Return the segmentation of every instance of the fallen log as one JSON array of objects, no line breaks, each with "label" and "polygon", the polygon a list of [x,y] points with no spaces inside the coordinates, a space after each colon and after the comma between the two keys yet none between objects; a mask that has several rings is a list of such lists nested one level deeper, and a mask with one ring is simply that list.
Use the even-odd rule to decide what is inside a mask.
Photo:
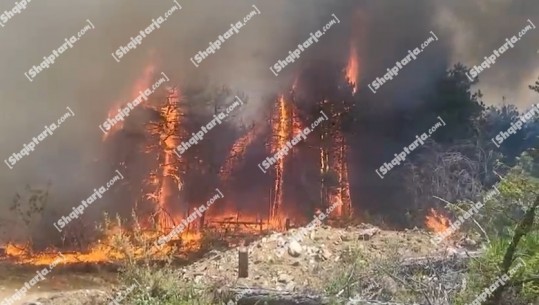
[{"label": "fallen log", "polygon": [[[330,298],[324,295],[307,293],[293,292],[273,289],[240,287],[235,287],[227,289],[224,295],[228,296],[227,300],[224,304],[230,300],[239,305],[258,305],[262,304],[273,305],[320,305],[337,304],[350,305],[354,304],[363,305],[395,305],[399,303],[383,302],[375,300],[351,300],[340,298]],[[459,252],[451,254],[442,254],[434,256],[409,258],[402,261],[399,265],[403,273],[411,272],[422,269],[437,268],[447,266],[451,266],[457,270],[466,267],[470,259],[476,258],[482,254],[479,250],[474,252]]]},{"label": "fallen log", "polygon": [[417,304],[408,304],[388,302],[383,302],[375,300],[368,300],[337,298],[331,299],[325,296],[305,293],[296,293],[278,290],[255,288],[232,288],[226,291],[227,295],[235,295],[235,297],[226,301],[231,300],[234,304],[241,305],[327,305],[331,304],[354,305],[419,305]]},{"label": "fallen log", "polygon": [[471,260],[480,256],[482,252],[480,251],[474,251],[472,252],[458,252],[451,254],[442,254],[434,256],[418,257],[408,258],[403,260],[399,265],[403,271],[409,272],[427,268],[441,268],[448,265],[452,267],[452,269],[465,269],[470,259]]},{"label": "fallen log", "polygon": [[329,298],[319,295],[298,293],[271,289],[257,288],[230,288],[224,293],[227,295],[234,295],[230,300],[237,302],[238,305],[258,305],[262,304],[273,305],[327,305],[331,304]]}]

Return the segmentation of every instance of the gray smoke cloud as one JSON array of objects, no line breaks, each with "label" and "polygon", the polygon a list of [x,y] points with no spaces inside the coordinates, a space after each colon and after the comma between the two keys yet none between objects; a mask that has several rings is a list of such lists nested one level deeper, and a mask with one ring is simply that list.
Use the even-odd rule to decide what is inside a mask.
[{"label": "gray smoke cloud", "polygon": [[[460,61],[469,66],[478,65],[495,50],[505,43],[505,39],[515,35],[528,25],[528,18],[539,27],[539,3],[532,0],[526,0],[517,2],[508,0],[482,1],[454,1],[448,2],[437,10],[436,16],[439,25],[447,34],[450,38],[452,62]],[[528,90],[528,85],[535,82],[539,74],[539,42],[539,28],[528,32],[514,47],[502,55],[493,67],[479,76],[480,82],[479,88],[484,92],[484,99],[487,104],[502,104],[502,95],[507,98],[506,103],[517,105],[520,109],[524,109],[537,102],[536,94]]]},{"label": "gray smoke cloud", "polygon": [[[183,7],[118,63],[110,55],[114,51],[174,5],[172,1],[121,0],[103,2],[58,0],[53,2],[31,1],[27,8],[0,28],[1,53],[0,94],[3,115],[0,121],[0,154],[6,159],[43,130],[43,126],[57,120],[70,106],[76,116],[70,119],[11,170],[4,166],[0,191],[3,201],[0,211],[5,210],[16,190],[21,190],[25,184],[42,185],[49,180],[52,184],[52,204],[70,207],[88,195],[94,187],[104,183],[110,177],[111,165],[100,162],[103,153],[102,134],[98,127],[107,117],[107,113],[117,100],[129,101],[130,88],[149,63],[155,64],[157,74],[163,70],[171,79],[171,85],[182,85],[201,81],[230,87],[245,93],[251,98],[247,116],[255,120],[263,96],[281,91],[289,85],[303,65],[321,60],[347,61],[351,35],[361,56],[361,81],[362,87],[406,55],[407,50],[416,47],[434,31],[440,39],[394,80],[384,87],[380,97],[397,97],[400,104],[412,103],[433,82],[433,75],[438,75],[457,61],[470,65],[477,64],[506,38],[517,32],[539,13],[539,3],[531,1],[465,1],[418,0],[384,1],[319,0],[231,1],[178,1]],[[485,102],[494,103],[503,94],[509,97],[509,102],[523,106],[530,101],[526,88],[539,73],[536,50],[538,30],[534,30],[487,72],[480,76],[485,93],[493,99]],[[268,69],[330,20],[333,13],[343,21],[302,55],[300,60],[286,68],[283,74],[276,78]],[[76,45],[58,58],[55,64],[41,73],[31,83],[23,74],[85,25],[88,18],[95,26]],[[189,59],[250,12],[254,3],[262,11],[196,69]],[[0,11],[11,9],[16,4],[5,1],[0,5]],[[107,203],[106,199],[94,208],[99,210]]]}]

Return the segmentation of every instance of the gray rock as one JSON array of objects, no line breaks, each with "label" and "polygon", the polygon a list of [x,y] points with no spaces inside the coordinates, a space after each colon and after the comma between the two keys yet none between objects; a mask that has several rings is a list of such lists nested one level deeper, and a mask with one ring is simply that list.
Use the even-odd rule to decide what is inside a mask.
[{"label": "gray rock", "polygon": [[298,257],[301,255],[302,251],[303,250],[301,245],[296,241],[295,240],[291,240],[288,246],[288,254],[293,257]]}]

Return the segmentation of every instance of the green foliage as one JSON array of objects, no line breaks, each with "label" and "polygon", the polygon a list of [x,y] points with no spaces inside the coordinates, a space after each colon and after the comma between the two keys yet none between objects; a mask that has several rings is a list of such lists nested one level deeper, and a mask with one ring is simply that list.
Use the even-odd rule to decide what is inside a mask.
[{"label": "green foliage", "polygon": [[[508,286],[512,288],[506,297],[525,304],[539,300],[539,282],[528,282],[528,280],[538,276],[539,264],[539,232],[534,232],[531,234],[527,235],[521,240],[519,249],[510,269],[514,269],[515,273],[510,278]],[[467,276],[467,287],[457,298],[456,304],[463,304],[470,303],[488,287],[495,283],[498,278],[502,276],[500,265],[508,247],[510,239],[498,239],[492,241],[483,256],[471,262]]]},{"label": "green foliage", "polygon": [[448,126],[439,130],[433,135],[438,143],[452,143],[457,140],[468,139],[473,138],[476,134],[476,126],[475,121],[481,114],[484,109],[484,105],[481,101],[481,92],[473,93],[471,86],[478,81],[470,82],[466,76],[467,68],[461,64],[457,64],[447,72],[446,76],[437,82],[435,92],[427,99],[434,102],[428,104],[423,111],[431,113],[423,117],[431,119],[438,116],[442,117]]},{"label": "green foliage", "polygon": [[512,261],[509,271],[520,263],[524,264],[510,278],[504,290],[503,299],[511,299],[514,304],[528,304],[528,302],[539,301],[539,216],[536,210],[534,222],[529,230],[525,231],[521,239],[515,243],[516,228],[524,219],[524,215],[532,209],[539,194],[539,182],[530,172],[534,167],[534,161],[529,154],[524,154],[517,165],[512,169],[496,187],[500,191],[498,194],[485,201],[485,205],[475,217],[489,235],[491,242],[482,256],[469,265],[468,286],[458,297],[457,304],[464,304],[472,301],[488,287],[495,283],[504,273],[503,262],[513,241],[516,245],[515,253],[510,253]]},{"label": "green foliage", "polygon": [[123,283],[128,283],[139,282],[141,286],[134,290],[128,297],[132,305],[208,305],[212,304],[210,296],[205,289],[199,288],[194,285],[188,286],[181,286],[178,281],[179,275],[177,271],[171,265],[168,264],[164,266],[133,265],[123,271],[121,275],[121,279]]},{"label": "green foliage", "polygon": [[[518,221],[532,204],[535,199],[539,194],[539,180],[532,176],[526,169],[531,168],[531,164],[527,154],[523,154],[516,166],[512,168],[500,182],[484,192],[479,200],[475,202],[468,200],[460,201],[452,205],[446,207],[453,212],[456,217],[462,216],[467,211],[471,209],[473,205],[480,201],[485,205],[479,211],[472,216],[481,226],[492,240],[503,237],[508,238],[514,233],[514,229]],[[464,232],[470,235],[478,235],[480,231],[471,219],[463,223],[460,232]]]},{"label": "green foliage", "polygon": [[354,289],[357,289],[358,282],[352,283],[355,279],[354,275],[360,274],[360,270],[365,271],[368,267],[368,263],[365,256],[363,254],[360,249],[349,249],[343,254],[342,261],[343,266],[346,266],[344,270],[337,267],[334,274],[327,283],[325,288],[325,292],[330,295],[337,295],[342,289],[346,297],[352,296]]},{"label": "green foliage", "polygon": [[[523,270],[523,273],[519,275],[519,281],[526,281],[526,279],[531,279],[539,276],[539,231],[535,230],[532,234],[526,235],[521,241],[520,257],[521,257],[526,266]],[[523,296],[527,299],[539,298],[539,278],[535,281],[531,281],[523,284]]]}]

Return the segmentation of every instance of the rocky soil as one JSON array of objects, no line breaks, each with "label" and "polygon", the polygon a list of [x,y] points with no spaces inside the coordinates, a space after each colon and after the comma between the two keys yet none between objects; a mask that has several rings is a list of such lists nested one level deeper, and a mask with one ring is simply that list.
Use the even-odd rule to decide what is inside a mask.
[{"label": "rocky soil", "polygon": [[419,230],[397,231],[385,231],[369,225],[361,225],[345,228],[334,228],[327,226],[318,227],[311,230],[302,229],[292,229],[285,233],[275,233],[253,242],[247,246],[249,254],[249,278],[238,278],[238,249],[231,249],[223,252],[213,251],[209,253],[202,259],[180,270],[182,281],[210,285],[223,284],[240,287],[252,287],[290,291],[320,291],[328,284],[328,280],[333,276],[337,265],[348,255],[353,251],[360,252],[367,258],[377,258],[384,257],[388,251],[396,251],[399,256],[403,258],[423,257],[433,255],[444,255],[455,248],[445,246],[435,247],[430,241],[431,235]]},{"label": "rocky soil", "polygon": [[[445,243],[435,246],[431,243],[432,235],[422,230],[417,229],[402,231],[393,231],[383,230],[370,225],[363,224],[344,228],[335,228],[324,225],[309,229],[305,228],[293,229],[286,232],[272,234],[261,237],[247,245],[249,262],[247,278],[238,278],[238,248],[231,248],[223,251],[213,250],[207,253],[200,259],[178,270],[179,285],[183,282],[187,285],[197,284],[204,286],[227,288],[244,288],[293,293],[319,294],[325,290],[342,266],[344,261],[359,252],[366,260],[379,259],[392,255],[404,259],[422,258],[434,256],[447,256],[459,251],[458,247]],[[35,295],[34,302],[20,303],[45,305],[54,304],[80,304],[85,305],[104,304],[111,285],[107,284],[95,289],[94,285],[88,285],[79,289],[67,289],[58,293],[47,292]]]}]

